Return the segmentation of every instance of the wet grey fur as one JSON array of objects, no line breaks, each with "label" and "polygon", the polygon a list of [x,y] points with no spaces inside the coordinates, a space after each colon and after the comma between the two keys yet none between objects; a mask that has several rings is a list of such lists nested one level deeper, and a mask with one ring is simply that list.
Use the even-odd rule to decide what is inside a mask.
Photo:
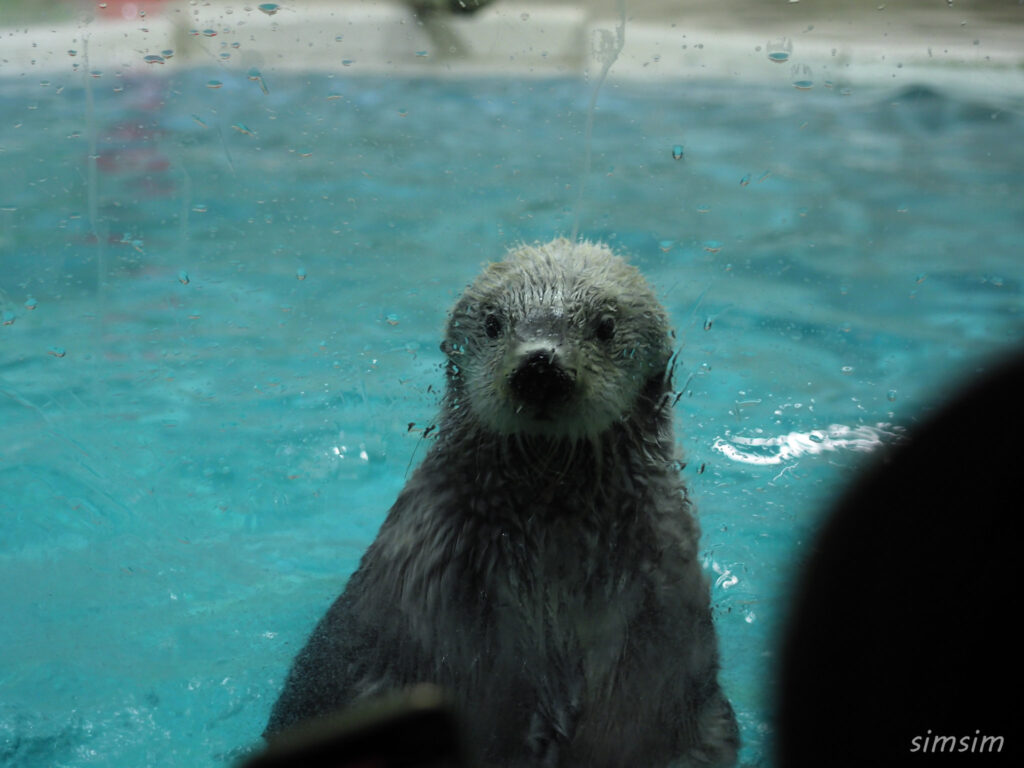
[{"label": "wet grey fur", "polygon": [[[739,738],[732,709],[718,686],[717,643],[709,605],[709,590],[698,560],[699,531],[681,481],[672,429],[671,342],[665,313],[639,274],[602,245],[558,240],[542,246],[521,248],[487,269],[455,305],[442,348],[448,356],[448,384],[436,440],[398,498],[358,569],[298,655],[268,722],[268,738],[296,722],[323,715],[376,694],[426,681],[441,685],[454,696],[471,746],[486,765],[587,767],[733,764]],[[515,388],[524,357],[537,350],[569,385],[556,396]]]}]

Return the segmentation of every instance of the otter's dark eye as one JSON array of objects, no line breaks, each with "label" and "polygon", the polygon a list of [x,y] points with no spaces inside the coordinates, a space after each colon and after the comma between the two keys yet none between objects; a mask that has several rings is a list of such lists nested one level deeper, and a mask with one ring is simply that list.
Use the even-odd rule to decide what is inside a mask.
[{"label": "otter's dark eye", "polygon": [[614,337],[615,329],[615,321],[613,317],[608,316],[603,318],[597,327],[595,333],[596,337],[602,341],[609,341]]},{"label": "otter's dark eye", "polygon": [[485,331],[488,337],[492,338],[496,338],[501,334],[502,328],[502,323],[499,317],[493,313],[487,315],[484,322]]}]

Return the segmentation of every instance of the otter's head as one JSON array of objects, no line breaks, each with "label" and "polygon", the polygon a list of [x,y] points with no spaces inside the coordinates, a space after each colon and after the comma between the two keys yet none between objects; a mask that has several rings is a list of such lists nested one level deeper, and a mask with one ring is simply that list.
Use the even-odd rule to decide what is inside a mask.
[{"label": "otter's head", "polygon": [[618,257],[605,245],[559,239],[544,245],[521,247],[488,268],[470,285],[453,309],[442,348],[448,357],[448,407],[469,410],[475,423],[500,435],[533,435],[590,440],[635,413],[644,397],[649,404],[668,390],[671,349],[666,313],[639,272]]}]

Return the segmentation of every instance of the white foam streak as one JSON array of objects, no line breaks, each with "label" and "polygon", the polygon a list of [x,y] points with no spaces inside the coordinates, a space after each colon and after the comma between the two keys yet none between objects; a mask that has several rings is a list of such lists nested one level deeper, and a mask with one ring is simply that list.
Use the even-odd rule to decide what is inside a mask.
[{"label": "white foam streak", "polygon": [[804,456],[843,450],[850,450],[858,452],[869,452],[898,437],[901,430],[887,423],[881,423],[874,426],[863,425],[854,427],[838,424],[808,432],[795,432],[773,437],[755,437],[733,436],[716,440],[712,447],[734,461],[758,465],[771,465],[778,464]]}]

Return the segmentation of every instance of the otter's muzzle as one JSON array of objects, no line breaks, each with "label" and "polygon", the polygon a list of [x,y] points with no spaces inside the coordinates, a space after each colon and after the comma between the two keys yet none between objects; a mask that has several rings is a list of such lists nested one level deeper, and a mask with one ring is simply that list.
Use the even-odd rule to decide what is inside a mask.
[{"label": "otter's muzzle", "polygon": [[576,384],[575,375],[560,362],[555,348],[543,348],[528,351],[509,377],[510,390],[517,400],[541,412],[552,406],[558,406],[567,402],[574,393]]}]

